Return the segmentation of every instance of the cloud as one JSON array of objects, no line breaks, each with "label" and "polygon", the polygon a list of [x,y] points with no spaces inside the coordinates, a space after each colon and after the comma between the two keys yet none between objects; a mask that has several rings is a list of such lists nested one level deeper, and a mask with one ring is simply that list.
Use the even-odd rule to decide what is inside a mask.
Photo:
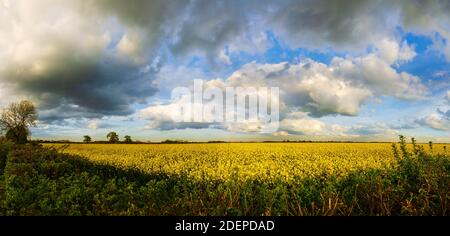
[{"label": "cloud", "polygon": [[342,137],[352,138],[367,137],[393,137],[399,134],[399,130],[395,129],[384,123],[376,123],[372,124],[357,124],[348,126],[336,124],[331,125],[330,134],[334,136],[334,135]]},{"label": "cloud", "polygon": [[395,63],[400,63],[409,61],[415,57],[417,55],[415,51],[405,42],[404,42],[400,45],[397,41],[390,39],[383,39],[376,43],[377,47],[377,52],[379,56],[380,59],[384,60],[387,64],[391,65]]},{"label": "cloud", "polygon": [[256,133],[261,131],[261,128],[263,124],[263,122],[256,120],[244,120],[246,121],[224,123],[223,126],[222,124],[223,129],[233,132],[242,133]]},{"label": "cloud", "polygon": [[[235,35],[245,33],[249,25],[248,18],[245,12],[249,4],[242,7],[227,1],[174,1],[170,3],[163,1],[137,1],[125,2],[116,0],[108,1],[93,1],[89,0],[65,1],[45,0],[38,2],[3,0],[0,12],[0,84],[13,94],[24,95],[37,102],[42,114],[41,119],[51,122],[58,119],[87,117],[92,118],[114,115],[127,115],[134,112],[133,104],[143,103],[156,92],[156,88],[152,85],[154,68],[147,69],[158,51],[164,47],[170,48],[172,53],[179,56],[199,52],[212,60],[221,54],[222,62],[231,63],[223,51],[224,45],[233,45],[234,51],[240,48],[252,50],[253,34],[246,37],[237,37],[236,44],[232,43]],[[264,45],[259,31],[255,42]]]},{"label": "cloud", "polygon": [[280,123],[280,130],[288,132],[289,134],[312,135],[318,135],[322,134],[325,129],[326,125],[324,122],[318,120],[312,119],[306,116],[296,117],[295,113],[289,115],[286,119],[283,119]]},{"label": "cloud", "polygon": [[445,112],[440,109],[437,109],[437,113],[441,115],[447,119],[450,119],[450,110],[448,110]]},{"label": "cloud", "polygon": [[95,119],[94,120],[88,121],[87,124],[87,128],[91,130],[95,130],[100,129],[114,127],[114,125],[109,124],[101,120]]},{"label": "cloud", "polygon": [[438,112],[432,113],[424,117],[417,119],[415,122],[420,125],[432,128],[433,129],[441,131],[450,131],[450,110],[446,111],[445,113],[439,110],[436,111]]},{"label": "cloud", "polygon": [[443,54],[450,58],[449,41],[450,31],[448,23],[450,19],[449,15],[450,5],[448,1],[422,1],[416,0],[412,1],[404,0],[387,1],[355,0],[340,2],[332,2],[325,0],[308,0],[300,1],[292,0],[279,3],[271,8],[270,23],[273,31],[283,39],[288,45],[294,48],[302,47],[313,48],[322,50],[333,48],[342,51],[364,51],[367,46],[374,45],[386,38],[393,38],[399,28],[418,34],[432,36],[437,32],[448,41],[440,44]]},{"label": "cloud", "polygon": [[153,82],[155,86],[159,88],[159,92],[171,94],[170,93],[174,88],[182,86],[187,87],[192,86],[192,81],[195,79],[204,79],[208,77],[200,68],[194,67],[168,65],[163,65],[155,76],[155,80]]},{"label": "cloud", "polygon": [[446,94],[446,97],[445,98],[447,103],[450,105],[450,90],[448,90]]},{"label": "cloud", "polygon": [[331,131],[337,133],[341,133],[345,132],[349,130],[349,128],[345,126],[337,124],[333,124],[332,126],[331,124]]},{"label": "cloud", "polygon": [[[41,111],[41,119],[49,122],[60,119],[86,117],[90,118],[114,115],[127,115],[134,112],[132,105],[136,103],[144,103],[146,98],[154,94],[156,90],[152,85],[149,73],[141,73],[142,64],[129,60],[113,50],[108,50],[112,41],[111,32],[103,29],[105,22],[99,20],[96,16],[84,14],[68,2],[56,2],[48,0],[38,3],[31,3],[23,1],[14,1],[9,8],[10,17],[2,22],[3,26],[0,30],[2,52],[0,52],[0,83],[9,90],[19,95],[25,95],[36,102]],[[119,45],[119,50],[123,49],[128,53],[132,53],[132,46],[122,46],[123,39]],[[62,10],[65,14],[54,14]]]},{"label": "cloud", "polygon": [[281,102],[290,107],[299,107],[315,116],[321,116],[331,114],[357,115],[360,105],[371,96],[371,92],[365,88],[352,86],[350,82],[344,81],[334,76],[332,71],[326,65],[309,60],[297,64],[282,63],[274,64],[264,64],[252,63],[244,65],[241,69],[235,72],[226,80],[226,84],[230,86],[236,87],[240,86],[245,87],[253,86],[268,87],[279,87],[282,94]]},{"label": "cloud", "polygon": [[289,133],[285,131],[280,131],[272,133],[273,136],[278,137],[282,137],[289,136]]},{"label": "cloud", "polygon": [[170,47],[175,55],[201,55],[206,57],[213,64],[221,61],[227,64],[231,64],[228,60],[224,58],[223,51],[224,47],[228,47],[233,51],[242,51],[254,54],[254,53],[263,52],[268,48],[269,43],[264,32],[267,30],[261,23],[261,15],[268,6],[260,1],[246,1],[238,3],[234,1],[221,1],[198,0],[190,2],[185,12],[185,16],[181,19],[176,27],[175,33],[169,36],[173,39]]},{"label": "cloud", "polygon": [[146,62],[145,47],[145,42],[143,42],[144,36],[142,36],[139,32],[133,31],[131,29],[131,31],[124,34],[117,45],[117,49],[119,53],[128,58],[129,58],[137,64],[145,64]]},{"label": "cloud", "polygon": [[391,129],[387,127],[384,125],[353,125],[347,132],[348,134],[352,134],[364,136],[379,135],[396,135],[400,133],[397,130]]},{"label": "cloud", "polygon": [[290,45],[294,47],[310,47],[324,49],[331,46],[335,46],[341,48],[362,48],[366,46],[367,42],[374,42],[376,37],[385,30],[385,26],[380,24],[380,19],[386,19],[385,15],[388,14],[374,1],[354,1],[336,2],[307,0],[305,1],[287,1],[276,9],[272,19],[274,31],[281,36]]},{"label": "cloud", "polygon": [[396,71],[395,65],[411,60],[415,57],[414,47],[404,42],[398,43],[394,34],[400,28],[420,34],[435,36],[434,45],[449,57],[449,18],[450,4],[446,1],[353,1],[337,2],[304,0],[300,1],[247,1],[243,2],[198,0],[185,1],[95,0],[62,1],[52,0],[31,1],[17,0],[2,0],[0,6],[0,82],[6,93],[27,97],[37,102],[44,121],[49,122],[71,118],[98,118],[106,116],[122,116],[132,114],[137,104],[144,103],[157,92],[157,86],[164,90],[165,83],[156,74],[164,63],[186,60],[195,56],[205,57],[211,64],[228,65],[232,63],[230,54],[244,52],[253,54],[264,53],[272,44],[267,35],[272,34],[291,48],[330,49],[336,52],[364,50],[371,45],[378,49],[373,54],[341,58],[335,58],[330,65],[314,62],[267,64],[249,63],[223,81],[228,84],[274,85],[284,89],[283,102],[286,107],[294,107],[310,113],[314,117],[337,114],[348,115],[357,115],[361,106],[369,101],[371,97],[388,96],[405,99],[421,99],[427,92],[417,76]]},{"label": "cloud", "polygon": [[299,108],[315,117],[337,114],[353,116],[358,114],[361,106],[367,102],[373,97],[388,96],[408,100],[415,100],[425,98],[428,89],[421,83],[420,78],[404,72],[399,72],[376,54],[372,53],[364,56],[343,58],[334,57],[329,66],[312,60],[304,60],[296,64],[291,64],[286,62],[275,64],[261,64],[253,62],[245,65],[224,81],[229,86],[240,86],[244,87],[253,86],[279,87],[282,92],[282,101],[286,106]]},{"label": "cloud", "polygon": [[391,124],[390,123],[389,128],[396,130],[406,130],[413,129],[417,128],[417,125],[408,123],[405,123],[401,124]]},{"label": "cloud", "polygon": [[354,84],[370,88],[374,95],[379,96],[387,95],[402,99],[413,100],[424,98],[427,93],[427,89],[425,85],[423,85],[419,77],[410,74],[405,72],[397,72],[396,69],[375,54],[372,53],[361,57],[342,59],[344,58],[335,58],[332,60],[331,67],[336,75],[354,83]]},{"label": "cloud", "polygon": [[[324,128],[324,124],[309,117],[315,118],[332,115],[357,116],[363,105],[383,96],[390,96],[398,99],[415,100],[424,98],[427,93],[427,89],[421,82],[419,78],[404,72],[397,72],[395,68],[388,64],[379,54],[372,53],[359,57],[333,58],[329,65],[306,59],[296,63],[289,63],[285,62],[272,64],[262,64],[254,62],[246,64],[231,74],[227,79],[216,79],[204,82],[204,88],[215,86],[222,89],[229,87],[235,88],[240,87],[245,88],[276,87],[280,88],[280,126],[283,131],[309,134],[321,132]],[[161,129],[199,127],[207,127],[212,124],[204,123],[195,125],[188,122],[184,125],[173,122],[167,114],[175,111],[176,102],[167,104],[151,106],[141,111],[143,119],[151,120],[150,128]],[[262,124],[256,121],[249,121],[241,124],[229,123],[221,127],[230,131],[255,132]],[[184,75],[199,74],[194,71],[190,72],[188,68],[174,69],[163,69],[157,77],[170,78],[165,71],[171,71],[175,74],[180,74],[180,83],[189,82],[182,79]],[[308,117],[292,118],[293,112],[304,112]],[[401,57],[397,54],[395,60],[389,60],[392,64]],[[193,87],[187,83],[187,87]]]},{"label": "cloud", "polygon": [[[291,91],[290,100],[300,98],[293,104],[300,102],[300,107],[304,107],[305,111],[310,111],[315,116],[322,116],[332,114],[338,114],[354,116],[358,114],[361,106],[372,94],[369,89],[352,86],[350,83],[321,74],[317,74],[310,77],[306,77],[299,82],[295,90]],[[302,103],[302,97],[306,98]]]},{"label": "cloud", "polygon": [[219,53],[218,58],[218,59],[222,61],[224,63],[228,65],[231,65],[232,63],[229,56],[226,54],[225,50],[223,50]]},{"label": "cloud", "polygon": [[[86,12],[104,17],[116,17],[121,24],[128,29],[138,30],[144,33],[145,44],[157,47],[160,40],[164,39],[164,43],[177,55],[196,54],[206,56],[213,63],[226,45],[233,51],[244,51],[252,53],[263,52],[270,44],[264,32],[271,30],[293,48],[301,47],[326,49],[331,47],[340,50],[364,49],[382,39],[394,37],[397,29],[400,27],[418,34],[432,35],[438,33],[448,40],[450,29],[448,28],[450,5],[447,1],[416,1],[402,0],[388,1],[354,0],[342,2],[330,2],[326,0],[282,0],[275,3],[270,1],[252,0],[242,2],[217,0],[213,1],[207,0],[173,1],[169,3],[161,0],[153,1],[132,0],[131,2],[124,2],[120,0],[102,0],[98,1],[86,0],[79,0],[74,4],[80,9],[91,9]],[[445,42],[442,46],[448,54],[449,44]]]},{"label": "cloud", "polygon": [[427,127],[440,131],[450,131],[450,109],[443,107],[446,107],[446,105],[450,105],[450,90],[445,94],[444,101],[444,106],[440,108],[437,108],[435,112],[432,112],[427,115],[423,117],[417,118],[415,121],[415,123],[425,127]]},{"label": "cloud", "polygon": [[[168,47],[175,56],[198,55],[207,57],[211,63],[215,63],[226,45],[233,50],[244,51],[252,53],[263,52],[269,45],[264,33],[266,29],[259,23],[261,15],[268,6],[257,1],[253,0],[241,2],[219,0],[215,1],[206,0],[174,1],[169,2],[161,0],[148,1],[134,0],[127,2],[119,0],[102,0],[98,1],[86,0],[80,0],[81,6],[93,8],[92,13],[106,17],[115,17],[131,34],[138,32],[142,36],[137,39],[151,49],[163,46]],[[124,46],[126,46],[128,41],[124,41]],[[130,39],[130,37],[125,37],[124,40]]]},{"label": "cloud", "polygon": [[177,122],[177,120],[183,120],[183,115],[179,112],[180,108],[184,104],[190,102],[185,98],[187,97],[183,97],[178,100],[173,101],[172,103],[164,104],[160,104],[148,107],[139,111],[139,119],[149,120],[148,121],[145,127],[147,129],[163,130],[182,129],[186,129],[190,128],[197,129],[208,128],[214,123],[208,122]]},{"label": "cloud", "polygon": [[91,121],[88,125],[88,128],[92,130],[97,130],[99,127],[99,123],[94,121],[92,123]]}]

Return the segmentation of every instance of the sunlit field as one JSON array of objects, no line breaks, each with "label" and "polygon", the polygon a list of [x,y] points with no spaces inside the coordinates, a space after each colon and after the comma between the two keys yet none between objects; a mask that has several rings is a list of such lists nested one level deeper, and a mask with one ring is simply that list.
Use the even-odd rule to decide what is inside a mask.
[{"label": "sunlit field", "polygon": [[[127,169],[136,169],[148,174],[161,172],[170,176],[177,175],[184,175],[199,180],[219,180],[223,181],[229,179],[231,175],[236,175],[241,180],[260,180],[267,181],[280,180],[288,182],[303,178],[313,178],[321,176],[343,177],[352,171],[361,171],[369,169],[388,169],[395,165],[395,160],[390,143],[220,143],[218,144],[154,144],[150,145],[140,144],[133,145],[115,144],[71,144],[63,151],[70,154],[81,155],[96,163],[105,164]],[[434,145],[435,152],[443,152],[443,145]],[[55,146],[53,143],[45,146]],[[63,145],[55,145],[60,148]]]},{"label": "sunlit field", "polygon": [[197,180],[227,180],[232,175],[237,175],[240,180],[250,180],[257,179],[266,181],[279,180],[290,182],[297,178],[314,177],[326,175],[335,176],[345,176],[349,171],[364,170],[370,168],[390,168],[394,163],[394,158],[390,145],[385,143],[380,144],[340,143],[222,143],[218,144],[156,144],[152,145],[94,144],[71,144],[63,151],[70,154],[81,155],[96,163],[112,165],[121,168],[132,168],[147,173],[155,173],[160,172],[170,175],[186,175]]},{"label": "sunlit field", "polygon": [[407,144],[402,138],[399,143],[240,143],[142,144],[43,144],[14,145],[8,142],[0,143],[0,169],[2,176],[0,183],[0,215],[251,215],[426,215],[447,215],[450,210],[450,159],[444,144]]}]

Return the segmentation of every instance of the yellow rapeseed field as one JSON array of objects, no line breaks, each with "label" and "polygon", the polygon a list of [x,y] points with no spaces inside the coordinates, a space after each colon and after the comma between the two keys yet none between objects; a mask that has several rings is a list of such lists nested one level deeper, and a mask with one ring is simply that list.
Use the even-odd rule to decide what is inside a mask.
[{"label": "yellow rapeseed field", "polygon": [[[357,171],[372,168],[391,168],[395,163],[390,143],[217,143],[213,144],[136,144],[129,145],[119,144],[71,144],[64,152],[83,156],[95,163],[111,165],[124,169],[134,168],[146,173],[163,173],[170,176],[183,174],[195,179],[204,181],[221,180],[228,180],[233,174],[241,180],[248,180],[257,179],[267,181],[278,179],[288,182],[292,181],[296,178],[326,176],[344,176],[351,171]],[[444,148],[439,145],[435,145],[434,150],[440,150]],[[46,144],[51,146],[56,144]]]},{"label": "yellow rapeseed field", "polygon": [[290,215],[385,215],[447,215],[450,210],[450,155],[444,144],[414,144],[408,144],[402,135],[398,144],[384,143],[197,143],[173,144],[75,144],[44,144],[44,148],[38,144],[18,145],[0,145],[0,149],[8,151],[3,177],[3,193],[1,199],[0,215],[210,215],[267,216]]}]

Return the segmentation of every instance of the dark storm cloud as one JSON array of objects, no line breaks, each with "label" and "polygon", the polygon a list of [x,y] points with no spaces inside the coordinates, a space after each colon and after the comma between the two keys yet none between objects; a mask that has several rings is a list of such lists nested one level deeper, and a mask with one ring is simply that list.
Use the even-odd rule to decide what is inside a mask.
[{"label": "dark storm cloud", "polygon": [[178,56],[183,56],[193,54],[198,54],[205,55],[210,61],[214,61],[221,50],[235,38],[251,30],[252,15],[262,14],[269,6],[268,1],[261,1],[251,0],[247,1],[227,0],[174,0],[170,1],[158,0],[154,1],[138,0],[125,1],[117,0],[107,0],[95,1],[85,0],[83,5],[92,7],[105,16],[113,16],[118,18],[121,23],[133,29],[142,31],[146,34],[145,42],[147,43],[146,47],[155,47],[164,45],[170,48],[171,52]]},{"label": "dark storm cloud", "polygon": [[[30,4],[19,1],[9,7],[15,10],[5,23],[2,34],[9,34],[4,43],[9,50],[4,50],[5,63],[0,69],[1,84],[19,94],[23,94],[37,102],[42,114],[40,119],[48,121],[71,118],[96,118],[113,115],[128,115],[134,112],[133,103],[143,103],[157,90],[152,86],[153,72],[149,66],[158,48],[164,44],[173,48],[175,54],[185,54],[197,48],[214,53],[218,50],[216,45],[223,45],[233,34],[237,34],[243,30],[240,25],[245,23],[243,12],[238,5],[225,1],[121,1],[117,0],[107,1],[97,1],[83,0],[76,2],[61,2],[46,0],[38,4]],[[111,19],[116,19],[123,32],[121,38],[113,40],[110,28],[105,28]],[[56,9],[64,13],[52,21],[46,17],[52,18]],[[240,10],[239,17],[230,17],[235,10]],[[27,33],[17,35],[13,34],[16,29]],[[32,8],[32,14],[27,10]],[[202,13],[202,9],[209,13]]]},{"label": "dark storm cloud", "polygon": [[63,58],[46,58],[49,60],[58,61],[57,65],[46,70],[44,74],[22,73],[15,71],[9,71],[5,75],[7,84],[11,85],[16,91],[26,91],[27,95],[38,100],[39,108],[43,110],[40,119],[48,121],[69,118],[98,118],[103,116],[116,115],[128,115],[134,112],[131,105],[135,103],[144,103],[146,98],[153,95],[157,89],[152,86],[149,76],[151,76],[150,72],[144,73],[140,71],[140,67],[126,62],[113,60],[89,62],[77,59],[75,55],[65,54]]},{"label": "dark storm cloud", "polygon": [[106,16],[116,16],[121,23],[147,31],[149,38],[156,40],[162,35],[174,37],[168,40],[172,45],[174,52],[183,54],[196,50],[207,52],[216,50],[253,27],[257,27],[262,24],[262,30],[273,30],[280,33],[285,32],[285,40],[298,44],[306,44],[297,46],[328,44],[343,47],[347,46],[352,47],[356,45],[367,46],[367,42],[391,34],[395,27],[399,26],[428,31],[437,30],[438,24],[445,22],[440,27],[446,28],[445,21],[449,19],[450,2],[445,0],[352,0],[340,1],[318,0],[282,0],[278,1],[252,0],[245,1],[235,0],[174,0],[170,1],[156,0],[152,1],[140,0],[123,1],[119,0],[81,0],[83,9],[93,8],[92,12],[98,12]]},{"label": "dark storm cloud", "polygon": [[[152,75],[153,71],[148,65],[150,58],[140,52],[151,53],[151,45],[147,39],[142,42],[126,41],[120,49],[120,42],[116,45],[112,45],[113,40],[108,33],[108,29],[102,29],[105,25],[107,8],[101,10],[106,12],[104,16],[80,9],[87,6],[92,6],[81,0],[77,6],[72,3],[62,2],[51,5],[52,1],[43,2],[42,5],[48,5],[49,9],[40,9],[40,5],[23,6],[20,1],[15,5],[17,12],[6,24],[5,31],[10,34],[6,36],[5,47],[0,57],[4,55],[4,62],[0,69],[0,83],[18,95],[23,95],[37,102],[41,114],[40,119],[46,122],[51,122],[63,119],[76,118],[96,118],[115,115],[122,116],[134,113],[133,104],[145,102],[147,98],[153,95],[156,91],[152,84]],[[138,24],[146,25],[146,22],[128,22],[125,18],[130,16],[126,6],[121,6],[109,0],[111,7],[120,7],[120,14],[127,24]],[[53,23],[44,18],[52,16],[51,12],[59,7],[65,10],[63,15],[56,18]],[[143,9],[141,15],[135,15],[134,19],[145,18]],[[127,6],[135,9],[138,5],[131,3]],[[30,15],[26,7],[30,7],[34,12]],[[9,25],[11,32],[6,31]],[[149,33],[144,36],[149,38]]]},{"label": "dark storm cloud", "polygon": [[119,22],[130,30],[136,30],[144,32],[145,38],[144,37],[145,48],[154,48],[164,41],[163,36],[174,33],[176,29],[178,22],[182,21],[185,16],[186,18],[186,13],[192,1],[186,0],[173,0],[169,1],[161,0],[154,0],[150,1],[146,0],[131,0],[127,1],[117,0],[81,0],[81,6],[90,10],[86,10],[91,14],[96,14],[103,17],[110,17],[117,18]]},{"label": "dark storm cloud", "polygon": [[[273,20],[273,24],[276,32],[285,35],[285,39],[291,44],[298,46],[311,46],[323,48],[324,44],[335,44],[339,46],[353,46],[362,43],[377,34],[371,34],[368,32],[380,30],[378,26],[380,21],[384,18],[381,10],[377,6],[377,1],[356,0],[344,1],[327,1],[317,0],[296,1],[294,0],[280,6],[274,15]],[[380,16],[378,19],[372,16]]]},{"label": "dark storm cloud", "polygon": [[[188,16],[179,25],[179,30],[175,36],[176,40],[171,46],[173,53],[184,55],[191,53],[205,53],[209,60],[214,60],[218,53],[227,43],[231,43],[235,37],[238,37],[246,32],[250,31],[252,20],[252,14],[260,13],[264,9],[261,4],[257,5],[255,1],[214,1],[202,0],[200,1],[192,1]],[[259,1],[263,4],[267,1]]]},{"label": "dark storm cloud", "polygon": [[393,36],[392,30],[399,25],[427,33],[438,32],[446,38],[449,31],[448,16],[450,1],[355,1],[264,1],[162,0],[147,1],[143,0],[97,0],[57,1],[53,0],[31,1],[5,1],[4,7],[0,8],[0,85],[19,95],[24,95],[37,101],[44,120],[48,121],[71,118],[96,118],[115,115],[124,116],[134,112],[133,104],[143,103],[157,91],[152,85],[154,71],[149,66],[156,56],[161,48],[165,48],[175,56],[182,58],[194,55],[204,56],[211,61],[215,61],[222,50],[231,44],[239,50],[242,43],[235,42],[237,38],[247,39],[253,45],[252,35],[248,35],[253,29],[257,33],[272,31],[283,41],[294,47],[332,47],[338,51],[342,48],[365,47],[376,39]]},{"label": "dark storm cloud", "polygon": [[450,19],[450,1],[444,0],[397,0],[393,2],[393,6],[399,7],[400,9],[402,23],[406,28],[411,27],[419,31],[426,31],[433,30],[438,24],[443,23],[441,27],[448,28],[449,27],[448,23]]},{"label": "dark storm cloud", "polygon": [[309,47],[324,49],[330,47],[349,50],[355,48],[365,49],[368,45],[384,37],[395,37],[395,30],[399,27],[409,31],[428,34],[435,32],[448,35],[449,28],[450,2],[445,0],[395,0],[391,1],[377,0],[352,0],[340,1],[318,0],[306,0],[302,1],[292,0],[277,4],[271,22],[274,31],[284,36],[285,41],[296,47]]}]

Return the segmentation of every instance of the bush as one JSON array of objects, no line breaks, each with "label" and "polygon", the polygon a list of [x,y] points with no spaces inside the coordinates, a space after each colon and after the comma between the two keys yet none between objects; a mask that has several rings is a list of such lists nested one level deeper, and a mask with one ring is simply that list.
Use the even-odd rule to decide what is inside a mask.
[{"label": "bush", "polygon": [[13,143],[3,138],[0,138],[0,175],[2,175],[3,174],[6,163],[6,159],[9,152],[13,147],[14,145]]}]

